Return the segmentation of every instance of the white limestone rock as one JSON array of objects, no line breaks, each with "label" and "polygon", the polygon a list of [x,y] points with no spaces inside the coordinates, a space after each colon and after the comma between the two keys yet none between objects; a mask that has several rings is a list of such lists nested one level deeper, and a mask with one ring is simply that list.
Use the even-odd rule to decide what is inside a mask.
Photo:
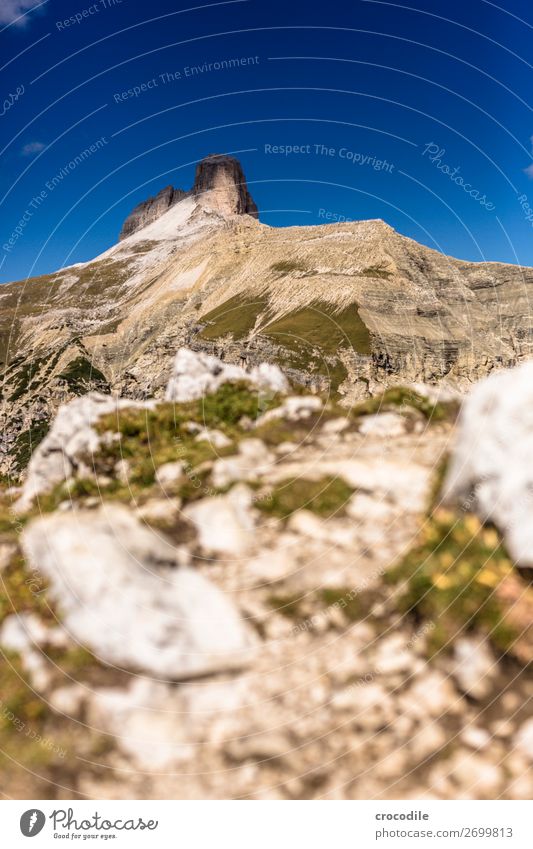
[{"label": "white limestone rock", "polygon": [[533,500],[533,361],[528,361],[521,366],[492,375],[478,384],[464,403],[460,414],[457,439],[452,461],[444,486],[444,496],[449,501],[458,501],[477,513],[482,520],[494,522],[504,534],[507,547],[513,559],[523,567],[533,567],[533,525],[531,521]]},{"label": "white limestone rock", "polygon": [[204,498],[187,506],[183,512],[196,528],[201,546],[205,552],[237,556],[243,555],[250,551],[254,542],[254,518],[251,510],[252,494],[244,484],[237,484],[227,495]]},{"label": "white limestone rock", "polygon": [[286,377],[277,365],[265,363],[262,363],[258,366],[252,368],[249,374],[250,379],[260,392],[271,395],[271,397],[277,393],[287,393],[289,386]]},{"label": "white limestone rock", "polygon": [[424,670],[424,672],[400,698],[400,703],[402,707],[402,712],[409,716],[425,720],[429,717],[438,717],[452,710],[457,712],[459,696],[450,679],[437,670]]},{"label": "white limestone rock", "polygon": [[11,614],[5,618],[0,629],[0,644],[7,650],[22,654],[35,648],[46,646],[63,649],[67,648],[70,642],[67,632],[61,626],[52,626],[44,624],[40,618],[33,612],[24,612]]},{"label": "white limestone rock", "polygon": [[180,461],[174,461],[165,463],[158,467],[155,476],[156,482],[164,489],[167,487],[173,487],[181,483],[186,479],[185,468],[184,464]]},{"label": "white limestone rock", "polygon": [[91,725],[97,729],[113,736],[118,747],[138,769],[147,770],[174,768],[194,759],[198,752],[198,743],[204,744],[215,739],[220,745],[232,736],[232,719],[249,697],[246,678],[231,676],[174,685],[137,676],[126,689],[104,688],[96,690],[88,701],[88,714]]},{"label": "white limestone rock", "polygon": [[49,702],[52,708],[57,712],[68,717],[79,717],[87,700],[88,694],[87,688],[81,684],[76,683],[59,687],[51,692],[49,698]]},{"label": "white limestone rock", "polygon": [[406,431],[406,419],[397,413],[389,412],[372,415],[363,417],[359,425],[359,429],[360,433],[366,436],[380,438],[384,439],[403,435]]},{"label": "white limestone rock", "polygon": [[213,486],[222,489],[235,481],[253,481],[268,471],[275,458],[260,439],[245,439],[240,442],[238,448],[238,454],[228,457],[220,458],[213,463],[212,476]]},{"label": "white limestone rock", "polygon": [[140,403],[92,392],[84,396],[76,398],[60,408],[49,432],[34,452],[30,461],[21,496],[14,506],[18,513],[29,509],[35,497],[49,491],[57,484],[75,475],[83,456],[90,455],[98,449],[101,437],[95,431],[93,426],[100,417],[126,407],[150,407],[153,402]]},{"label": "white limestone rock", "polygon": [[166,390],[166,400],[181,403],[199,399],[218,390],[223,383],[244,381],[249,383],[263,393],[287,392],[289,384],[278,366],[264,363],[248,372],[239,366],[228,364],[211,355],[195,352],[186,348],[180,348],[177,352],[171,377]]},{"label": "white limestone rock", "polygon": [[160,770],[178,766],[193,757],[194,749],[189,740],[182,714],[183,708],[182,699],[176,697],[169,686],[165,683],[136,678],[127,689],[111,688],[101,688],[94,693],[88,703],[88,716],[92,727],[113,736],[118,747],[132,762],[136,768],[146,770]]},{"label": "white limestone rock", "polygon": [[481,637],[461,637],[454,642],[454,658],[452,672],[461,690],[475,699],[482,699],[490,695],[494,686],[494,680],[498,673],[498,668],[496,660],[488,644],[487,640]]},{"label": "white limestone rock", "polygon": [[525,721],[520,727],[514,738],[514,744],[517,750],[523,754],[529,761],[533,763],[533,718],[532,718]]},{"label": "white limestone rock", "polygon": [[89,647],[94,654],[106,663],[144,671],[173,681],[244,666],[248,663],[254,638],[230,601],[213,585],[196,571],[186,567],[176,568],[177,556],[172,544],[139,522],[123,507],[112,505],[96,510],[46,516],[31,522],[22,535],[22,546],[29,565],[43,573],[49,580],[49,594],[61,611],[64,626],[78,642]]},{"label": "white limestone rock", "polygon": [[221,431],[217,429],[203,428],[196,434],[195,441],[199,442],[206,441],[216,449],[220,449],[225,448],[231,445],[231,440]]},{"label": "white limestone rock", "polygon": [[320,398],[313,396],[290,396],[284,400],[280,406],[266,412],[256,421],[256,426],[260,426],[276,419],[284,418],[290,421],[298,421],[309,417],[322,409],[323,403]]}]

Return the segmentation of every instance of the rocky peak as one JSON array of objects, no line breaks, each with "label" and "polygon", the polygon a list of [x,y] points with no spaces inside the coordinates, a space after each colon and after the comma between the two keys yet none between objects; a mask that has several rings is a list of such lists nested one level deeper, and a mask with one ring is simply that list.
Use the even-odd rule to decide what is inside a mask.
[{"label": "rocky peak", "polygon": [[239,215],[248,214],[258,219],[258,209],[247,188],[245,176],[238,160],[229,156],[217,154],[211,154],[198,163],[193,188],[188,192],[170,185],[164,188],[157,194],[138,204],[126,218],[119,236],[119,241],[124,239],[153,222],[165,213],[172,206],[186,197],[195,197],[204,208],[218,212],[223,215]]},{"label": "rocky peak", "polygon": [[122,229],[119,235],[119,240],[126,238],[151,223],[165,213],[168,209],[187,195],[185,191],[173,187],[170,185],[161,190],[160,192],[137,205],[128,216],[124,222]]},{"label": "rocky peak", "polygon": [[202,205],[215,210],[224,215],[245,214],[258,218],[258,209],[248,190],[245,177],[241,166],[238,160],[229,156],[217,154],[211,154],[199,162],[197,166],[194,186],[192,192],[200,201]]}]

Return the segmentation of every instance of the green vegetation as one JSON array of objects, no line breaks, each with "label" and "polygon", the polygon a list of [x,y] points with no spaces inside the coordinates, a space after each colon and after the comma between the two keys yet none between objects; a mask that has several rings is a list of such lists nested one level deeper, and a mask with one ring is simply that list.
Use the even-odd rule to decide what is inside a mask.
[{"label": "green vegetation", "polygon": [[[322,302],[294,311],[268,323],[269,303],[265,297],[251,299],[238,295],[231,298],[201,318],[206,325],[199,335],[203,340],[213,340],[231,334],[234,340],[246,339],[254,328],[258,327],[258,335],[283,348],[279,358],[280,366],[310,373],[324,378],[335,391],[347,376],[347,370],[338,356],[341,349],[352,350],[364,355],[371,354],[371,343],[369,331],[359,315],[357,305],[353,305],[337,311],[330,303]],[[287,271],[296,269],[297,263],[275,263],[274,269]]]},{"label": "green vegetation", "polygon": [[[195,442],[194,435],[182,426],[188,421],[196,421],[194,417],[184,417],[182,408],[171,404],[163,404],[152,410],[140,410],[133,408],[122,409],[118,418],[114,415],[103,417],[97,425],[100,432],[110,431],[120,434],[120,439],[102,444],[99,453],[92,458],[96,473],[113,475],[113,468],[119,459],[127,460],[130,468],[128,484],[121,484],[114,476],[112,486],[106,489],[106,495],[130,499],[155,484],[155,473],[158,467],[164,463],[181,460],[192,468],[215,456],[215,449],[207,442]],[[92,495],[90,480],[87,484],[87,495]],[[75,495],[79,497],[80,493],[76,491]]]},{"label": "green vegetation", "polygon": [[464,632],[479,629],[488,634],[497,648],[506,651],[515,649],[515,642],[523,628],[517,624],[517,612],[512,609],[519,599],[522,606],[527,604],[529,627],[533,608],[533,591],[518,575],[511,562],[498,533],[493,527],[482,525],[475,516],[438,508],[427,520],[421,533],[419,543],[387,577],[389,583],[400,584],[400,609],[434,624],[430,638],[430,650],[437,651]]},{"label": "green vegetation", "polygon": [[263,328],[262,335],[271,337],[286,348],[301,352],[302,348],[309,354],[309,347],[317,348],[326,355],[337,355],[340,348],[352,349],[361,354],[371,354],[370,333],[359,315],[358,309],[355,304],[338,311],[327,302],[318,302],[313,305],[290,313],[270,323]]},{"label": "green vegetation", "polygon": [[[109,747],[104,738],[91,732],[80,738],[78,725],[55,713],[44,700],[39,697],[31,686],[31,676],[18,654],[4,652],[0,666],[0,748],[4,756],[0,760],[0,780],[5,786],[18,787],[22,781],[23,790],[16,790],[32,797],[51,798],[59,766],[64,777],[68,769],[65,755],[73,750],[88,757],[94,752],[104,753]],[[5,495],[0,504],[0,529],[3,554],[7,561],[3,566],[0,576],[0,626],[9,615],[30,612],[51,628],[57,624],[58,617],[47,597],[47,585],[42,573],[28,569],[18,545],[19,530],[27,517],[21,518],[12,513]],[[92,654],[78,645],[66,650],[43,645],[41,649],[34,647],[34,651],[40,651],[42,660],[58,686],[75,682],[84,682],[92,686],[112,686],[126,678],[125,674],[101,664]],[[19,785],[15,784],[16,764],[20,769]]]},{"label": "green vegetation", "polygon": [[72,269],[72,273],[78,277],[78,282],[69,287],[67,295],[67,303],[79,305],[79,299],[82,294],[84,302],[93,306],[101,296],[105,296],[109,301],[132,274],[132,259],[117,259],[109,258],[97,262],[93,262],[85,266]]},{"label": "green vegetation", "polygon": [[42,618],[50,620],[52,616],[50,608],[45,596],[46,585],[41,574],[28,572],[20,550],[15,546],[8,564],[3,571],[0,580],[1,591],[0,596],[0,624],[6,616],[14,612],[21,613],[25,611],[32,611],[39,614]]},{"label": "green vegetation", "polygon": [[25,677],[19,661],[16,655],[10,655],[6,663],[2,663],[0,674],[2,701],[2,709],[0,713],[0,728],[2,732],[9,728],[10,722],[9,713],[13,714],[21,722],[32,723],[43,718],[46,711],[46,706],[28,687],[24,686]]},{"label": "green vegetation", "polygon": [[[97,296],[108,293],[126,281],[131,273],[131,259],[120,259],[108,258],[99,261],[61,271],[54,274],[38,276],[4,286],[2,304],[0,311],[0,319],[12,320],[15,309],[18,316],[39,314],[47,304],[54,303],[59,296],[62,306],[79,306],[82,295],[85,302],[93,306]],[[77,278],[69,287],[62,286],[68,277]]]},{"label": "green vegetation", "polygon": [[[299,421],[290,421],[282,417],[277,417],[267,422],[256,427],[253,434],[270,446],[277,446],[285,442],[291,442],[296,447],[307,440],[317,424],[326,422],[331,416],[321,410],[315,414]],[[344,415],[346,411],[342,411],[341,415]]]},{"label": "green vegetation", "polygon": [[352,407],[350,412],[351,416],[357,418],[361,416],[368,415],[401,409],[418,411],[429,421],[435,422],[455,420],[459,407],[459,403],[455,401],[447,402],[434,402],[407,387],[398,386],[386,390],[383,394],[368,399]]},{"label": "green vegetation", "polygon": [[[37,391],[45,382],[65,349],[78,340],[74,339],[69,341],[52,356],[35,358],[28,362],[18,359],[13,361],[7,372],[6,381],[14,385],[14,391],[8,399],[12,402],[18,400],[31,390]],[[71,393],[81,395],[92,389],[109,392],[109,385],[103,373],[93,366],[88,358],[81,354],[68,364],[58,377],[65,380]],[[49,430],[49,422],[41,419],[17,435],[12,451],[15,473],[20,473],[26,468],[34,451]],[[37,375],[39,380],[35,381]]]},{"label": "green vegetation", "polygon": [[128,253],[139,254],[143,254],[148,252],[158,245],[158,242],[153,240],[144,240],[133,244],[129,244],[127,249]]},{"label": "green vegetation", "polygon": [[277,612],[290,619],[295,620],[300,620],[304,618],[305,614],[302,609],[305,599],[297,595],[280,595],[274,594],[268,598],[268,604]]},{"label": "green vegetation", "polygon": [[[0,760],[0,779],[4,786],[14,787],[21,797],[53,798],[59,776],[72,787],[76,777],[76,771],[65,757],[74,750],[78,756],[92,757],[105,755],[110,747],[109,739],[90,731],[80,737],[78,724],[53,712],[47,704],[32,689],[20,658],[15,655],[8,655],[0,666],[0,748],[4,757]],[[48,669],[58,678],[58,683],[68,684],[69,668],[65,668],[54,660],[46,661]],[[95,683],[111,684],[110,676],[85,678],[86,669],[79,667],[71,678],[76,681],[90,680]],[[115,682],[121,674],[113,672]],[[69,652],[65,652],[63,659],[68,659]]]},{"label": "green vegetation", "polygon": [[208,325],[199,333],[200,337],[206,340],[213,340],[231,333],[236,341],[247,337],[254,327],[258,316],[267,309],[268,303],[264,298],[251,299],[240,295],[236,295],[205,315],[200,320]]},{"label": "green vegetation", "polygon": [[345,587],[338,588],[325,588],[320,591],[321,598],[324,605],[329,608],[334,607],[340,609],[343,613],[346,619],[350,621],[356,621],[361,617],[362,611],[362,607],[360,595],[355,591]]},{"label": "green vegetation", "polygon": [[393,273],[387,269],[387,263],[384,261],[369,267],[363,270],[362,274],[365,276],[382,278],[383,279],[388,279]]},{"label": "green vegetation", "polygon": [[313,305],[290,313],[264,326],[261,330],[261,335],[270,339],[283,348],[284,358],[280,360],[280,365],[317,375],[328,381],[331,389],[335,391],[348,375],[346,369],[339,357],[340,349],[352,350],[360,354],[367,355],[371,353],[371,344],[369,331],[359,315],[357,306],[354,304],[339,311],[326,302],[318,302]]},{"label": "green vegetation", "polygon": [[335,610],[341,613],[346,625],[360,619],[364,609],[360,596],[356,591],[346,587],[335,587],[333,588],[325,588],[302,596],[287,594],[274,594],[268,598],[268,605],[278,613],[309,630],[313,630],[314,623]]},{"label": "green vegetation", "polygon": [[274,399],[266,399],[256,392],[251,391],[246,383],[224,383],[216,393],[205,397],[199,404],[199,409],[197,415],[201,415],[201,421],[209,427],[218,427],[222,425],[236,425],[244,416],[254,420],[259,416],[275,405]]},{"label": "green vegetation", "polygon": [[[155,474],[158,467],[167,462],[182,461],[188,471],[188,480],[180,485],[177,492],[186,502],[202,494],[201,485],[209,474],[201,467],[204,462],[233,452],[238,441],[244,433],[238,424],[241,418],[255,419],[268,409],[279,404],[279,397],[263,399],[245,383],[229,383],[222,385],[217,392],[202,399],[185,404],[162,403],[152,410],[129,407],[101,418],[95,427],[99,432],[116,434],[119,438],[103,440],[97,453],[87,458],[87,465],[94,470],[95,476],[109,476],[112,480],[105,487],[106,499],[129,502],[133,499],[147,499],[150,495],[150,488],[155,486]],[[39,511],[44,512],[53,511],[62,500],[73,498],[77,500],[100,497],[100,486],[94,478],[77,479],[68,485],[61,483],[49,494],[39,498]],[[196,441],[195,433],[190,430],[191,423],[222,430],[231,441],[225,449],[216,448],[208,441]],[[114,472],[115,463],[123,459],[128,462],[129,469],[128,482],[121,482]]]},{"label": "green vegetation", "polygon": [[47,360],[47,358],[35,358],[28,362],[25,362],[16,374],[16,381],[15,390],[8,400],[12,402],[21,398],[27,391],[34,377],[39,371],[41,367]]},{"label": "green vegetation", "polygon": [[326,477],[317,481],[313,481],[303,478],[298,479],[279,484],[271,493],[271,497],[267,500],[258,500],[257,507],[264,512],[282,519],[286,519],[299,509],[307,509],[325,518],[342,515],[346,504],[355,491],[339,478]]},{"label": "green vegetation", "polygon": [[[53,274],[40,276],[4,285],[2,289],[2,298],[0,306],[0,360],[5,363],[17,348],[22,319],[31,316],[38,317],[49,307],[56,307],[62,309],[72,307],[94,309],[104,298],[110,302],[117,297],[120,289],[133,273],[134,258],[122,259],[110,258],[68,269]],[[110,314],[110,322],[114,318]]]},{"label": "green vegetation", "polygon": [[275,263],[270,266],[271,270],[281,275],[296,271],[305,272],[309,270],[303,262],[292,260],[283,260]]},{"label": "green vegetation", "polygon": [[16,472],[22,472],[27,466],[34,451],[48,432],[50,426],[48,421],[40,421],[28,429],[19,433],[15,441],[12,453],[14,458],[14,468]]},{"label": "green vegetation", "polygon": [[0,667],[0,690],[1,694],[0,721],[0,746],[4,757],[0,763],[0,773],[7,787],[14,764],[21,764],[30,769],[40,772],[55,763],[60,763],[57,756],[68,749],[59,740],[57,729],[52,732],[49,720],[50,714],[45,703],[34,692],[26,682],[27,677],[17,656],[12,655],[7,657]]},{"label": "green vegetation", "polygon": [[74,394],[80,395],[86,393],[92,388],[96,388],[103,392],[109,391],[109,384],[103,373],[94,366],[87,357],[80,355],[69,363],[67,367],[57,376],[67,382],[69,390]]}]

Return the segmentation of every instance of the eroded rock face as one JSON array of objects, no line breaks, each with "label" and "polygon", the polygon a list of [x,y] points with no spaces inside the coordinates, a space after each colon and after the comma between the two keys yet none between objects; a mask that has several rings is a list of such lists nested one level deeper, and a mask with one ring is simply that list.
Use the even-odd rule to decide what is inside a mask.
[{"label": "eroded rock face", "polygon": [[195,197],[207,209],[216,211],[225,216],[246,214],[258,219],[258,209],[248,190],[243,170],[238,160],[225,155],[213,154],[200,161],[197,166],[194,184],[190,192],[169,185],[161,190],[158,194],[143,201],[134,208],[125,221],[119,236],[119,242],[158,219],[174,205],[186,197]]},{"label": "eroded rock face", "polygon": [[232,157],[213,153],[201,161],[197,167],[193,192],[204,206],[217,211],[224,215],[241,215],[246,214],[258,219],[258,209],[247,188],[246,180],[241,166],[238,160]]},{"label": "eroded rock face", "polygon": [[[263,362],[279,364],[292,382],[320,392],[338,391],[345,406],[381,392],[384,386],[424,382],[467,391],[474,381],[533,356],[533,338],[530,323],[533,269],[497,263],[470,263],[445,256],[401,235],[381,220],[304,227],[274,228],[257,222],[239,164],[229,157],[211,156],[198,165],[195,187],[185,194],[169,187],[134,214],[125,229],[133,234],[96,259],[31,281],[3,285],[0,324],[0,360],[5,363],[0,411],[0,472],[19,472],[26,466],[29,441],[33,449],[57,409],[68,398],[94,387],[135,399],[163,397],[178,346],[221,357],[226,365],[244,365],[248,371]],[[72,380],[72,361],[83,375],[97,374],[99,384]]]},{"label": "eroded rock face", "polygon": [[154,221],[167,211],[172,206],[185,197],[187,193],[181,189],[177,189],[169,185],[161,190],[157,195],[150,197],[136,206],[128,216],[124,222],[122,229],[119,235],[119,241],[126,238]]},{"label": "eroded rock face", "polygon": [[464,404],[460,416],[457,440],[444,491],[447,500],[458,500],[476,512],[482,520],[494,522],[504,534],[507,546],[513,559],[522,566],[533,568],[533,524],[531,520],[533,505],[533,468],[530,460],[533,455],[533,360],[516,368],[493,375],[476,386]]},{"label": "eroded rock face", "polygon": [[180,680],[245,666],[251,658],[254,637],[224,594],[197,571],[183,566],[177,568],[175,548],[160,535],[138,522],[127,509],[109,504],[96,511],[77,511],[73,514],[57,513],[32,522],[23,533],[22,545],[28,562],[50,580],[50,593],[62,611],[64,627],[74,638],[105,662],[129,669],[139,670],[171,680]]}]

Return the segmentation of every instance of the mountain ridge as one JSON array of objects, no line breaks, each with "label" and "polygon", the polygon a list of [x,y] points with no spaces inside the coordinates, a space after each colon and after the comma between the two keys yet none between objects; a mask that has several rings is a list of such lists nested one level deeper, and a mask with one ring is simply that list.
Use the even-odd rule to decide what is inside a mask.
[{"label": "mountain ridge", "polygon": [[258,218],[258,209],[247,188],[246,181],[239,161],[233,157],[221,154],[210,154],[198,163],[192,188],[188,192],[170,185],[160,190],[157,194],[142,201],[135,207],[125,220],[119,235],[119,242],[160,218],[171,206],[188,197],[196,199],[207,208],[213,209],[227,215],[238,214],[247,214]]},{"label": "mountain ridge", "polygon": [[0,469],[22,469],[34,443],[61,402],[94,388],[137,399],[162,394],[176,349],[183,345],[250,367],[263,360],[279,364],[293,381],[318,392],[335,392],[346,406],[394,383],[443,382],[461,390],[492,370],[513,365],[532,354],[530,316],[533,270],[502,264],[469,262],[448,257],[400,234],[380,219],[274,229],[260,221],[239,162],[216,153],[199,163],[191,191],[166,189],[125,220],[130,233],[94,260],[26,281],[5,284],[0,291],[1,360],[3,368]]}]

